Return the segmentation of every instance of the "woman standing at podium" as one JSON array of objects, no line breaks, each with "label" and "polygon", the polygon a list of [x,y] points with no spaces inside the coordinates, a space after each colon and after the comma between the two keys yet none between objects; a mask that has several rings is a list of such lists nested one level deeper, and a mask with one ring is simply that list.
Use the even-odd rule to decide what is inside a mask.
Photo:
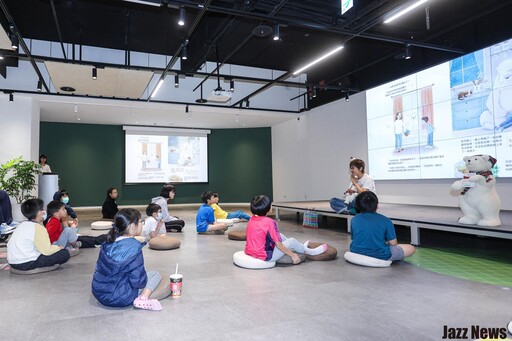
[{"label": "woman standing at podium", "polygon": [[41,167],[41,172],[44,173],[52,173],[52,171],[50,167],[47,163],[47,157],[45,154],[41,154],[39,158],[39,162]]}]

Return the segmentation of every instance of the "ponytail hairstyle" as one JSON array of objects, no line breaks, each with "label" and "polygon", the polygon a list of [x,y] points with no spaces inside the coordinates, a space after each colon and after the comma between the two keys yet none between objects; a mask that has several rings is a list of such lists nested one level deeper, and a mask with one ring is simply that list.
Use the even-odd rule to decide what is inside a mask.
[{"label": "ponytail hairstyle", "polygon": [[108,233],[106,238],[107,243],[111,243],[115,241],[117,237],[124,235],[128,233],[129,226],[132,224],[138,225],[140,218],[141,220],[141,215],[139,211],[135,209],[131,208],[127,208],[125,209],[121,209],[114,217],[114,222],[112,228]]}]

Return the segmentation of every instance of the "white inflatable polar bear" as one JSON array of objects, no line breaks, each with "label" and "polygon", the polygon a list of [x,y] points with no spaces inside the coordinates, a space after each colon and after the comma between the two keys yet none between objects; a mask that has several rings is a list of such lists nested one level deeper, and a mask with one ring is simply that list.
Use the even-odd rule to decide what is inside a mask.
[{"label": "white inflatable polar bear", "polygon": [[[458,222],[462,224],[476,224],[480,226],[497,226],[501,225],[499,216],[500,206],[500,199],[495,188],[496,181],[492,174],[491,169],[497,160],[488,155],[475,155],[463,157],[468,172],[475,174],[466,179],[456,181],[451,185],[453,191],[460,191],[460,207],[464,216],[459,218]],[[466,187],[468,182],[474,187]]]},{"label": "white inflatable polar bear", "polygon": [[499,65],[498,64],[496,78],[493,86],[493,90],[489,95],[486,104],[487,109],[480,116],[480,124],[485,129],[494,130],[495,126],[505,121],[508,113],[512,113],[512,58],[503,60]]}]

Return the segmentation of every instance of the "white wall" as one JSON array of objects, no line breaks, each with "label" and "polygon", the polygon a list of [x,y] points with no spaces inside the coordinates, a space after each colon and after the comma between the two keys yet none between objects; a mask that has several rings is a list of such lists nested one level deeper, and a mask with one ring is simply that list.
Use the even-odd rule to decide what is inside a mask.
[{"label": "white wall", "polygon": [[27,160],[38,162],[39,150],[39,134],[40,112],[38,104],[34,102],[31,98],[16,94],[14,94],[14,101],[9,103],[9,95],[0,94],[0,165],[11,159],[20,156]]},{"label": "white wall", "polygon": [[[274,201],[317,200],[325,200],[335,196],[340,196],[349,185],[348,164],[352,155],[367,161],[366,105],[364,92],[350,97],[349,103],[341,100],[314,109],[300,116],[300,120],[291,120],[272,127],[273,191]],[[450,185],[456,179],[440,179],[438,180],[410,180],[376,181],[376,187],[381,202],[458,207],[458,197],[450,195]],[[502,209],[512,210],[512,178],[499,178],[497,187],[502,203]],[[371,165],[367,166],[371,175]]]}]

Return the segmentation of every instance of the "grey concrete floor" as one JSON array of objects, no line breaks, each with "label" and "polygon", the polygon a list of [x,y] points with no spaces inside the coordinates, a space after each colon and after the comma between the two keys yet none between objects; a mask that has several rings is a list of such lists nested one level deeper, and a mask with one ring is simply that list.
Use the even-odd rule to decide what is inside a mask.
[{"label": "grey concrete floor", "polygon": [[[503,328],[512,320],[512,293],[511,289],[457,279],[426,271],[408,263],[396,264],[389,268],[377,269],[360,267],[345,262],[343,255],[351,241],[349,235],[339,230],[322,229],[316,230],[304,229],[297,222],[294,215],[286,216],[279,223],[281,232],[300,241],[308,240],[326,242],[338,249],[339,259],[326,262],[307,262],[296,266],[275,268],[266,270],[248,270],[235,267],[232,262],[232,253],[244,249],[244,242],[228,240],[226,235],[205,236],[195,234],[195,209],[172,210],[188,223],[182,234],[171,234],[183,241],[180,249],[169,251],[156,251],[144,248],[145,269],[159,271],[163,276],[173,272],[178,261],[184,278],[182,297],[162,299],[163,312],[137,310],[133,308],[114,309],[101,306],[92,295],[90,290],[98,249],[85,249],[56,271],[30,276],[13,275],[6,271],[0,271],[0,291],[2,295],[0,308],[2,340],[9,340],[241,340],[442,340],[444,326],[456,328],[469,328],[473,326]],[[99,215],[99,211],[79,212],[81,234],[99,234],[88,227]],[[238,223],[233,228],[244,228],[246,223]]]}]

